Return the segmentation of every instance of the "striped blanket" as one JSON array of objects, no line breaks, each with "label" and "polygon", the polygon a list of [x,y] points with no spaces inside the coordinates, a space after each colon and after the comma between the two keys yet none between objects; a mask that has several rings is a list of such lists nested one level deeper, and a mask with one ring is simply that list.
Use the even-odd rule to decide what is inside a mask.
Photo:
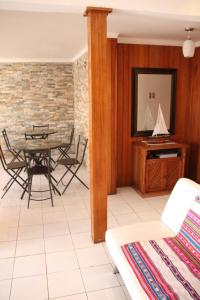
[{"label": "striped blanket", "polygon": [[121,247],[125,256],[144,291],[151,300],[156,299],[167,299],[171,300],[176,299],[188,300],[191,299],[200,300],[200,217],[199,210],[200,206],[198,197],[195,202],[196,209],[191,208],[188,213],[183,223],[179,232],[175,237],[169,238],[165,238],[158,240],[153,240],[142,242],[136,242],[127,244]]}]

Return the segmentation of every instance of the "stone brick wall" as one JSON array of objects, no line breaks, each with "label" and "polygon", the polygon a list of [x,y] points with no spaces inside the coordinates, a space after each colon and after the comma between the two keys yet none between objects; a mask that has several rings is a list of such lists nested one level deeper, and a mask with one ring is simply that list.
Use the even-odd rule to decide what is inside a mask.
[{"label": "stone brick wall", "polygon": [[24,137],[24,132],[29,129],[31,129],[33,124],[49,124],[51,128],[55,129],[59,132],[54,137],[59,139],[61,138],[65,138],[67,134],[67,127],[74,124],[74,93],[73,70],[73,64],[36,63],[14,63],[10,64],[0,64],[0,132],[4,128],[6,128],[12,143]]},{"label": "stone brick wall", "polygon": [[[85,135],[83,136],[88,137],[88,123],[89,117],[88,90],[88,66],[87,53],[82,56],[76,61],[75,61],[73,66],[74,82],[74,123],[77,136],[79,134]],[[87,149],[86,156],[86,163],[88,166],[88,151]]]}]

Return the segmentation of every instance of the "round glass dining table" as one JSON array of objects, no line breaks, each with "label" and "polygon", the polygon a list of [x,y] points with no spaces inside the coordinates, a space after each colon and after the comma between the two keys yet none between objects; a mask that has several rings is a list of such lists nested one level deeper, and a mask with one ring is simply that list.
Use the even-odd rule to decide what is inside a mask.
[{"label": "round glass dining table", "polygon": [[17,150],[28,150],[32,151],[51,150],[58,148],[64,143],[60,140],[56,140],[40,139],[39,139],[35,139],[31,140],[23,140],[19,142],[16,142],[13,148]]},{"label": "round glass dining table", "polygon": [[[35,153],[37,153],[37,151],[50,150],[56,149],[60,147],[61,146],[63,142],[61,141],[57,141],[45,139],[35,139],[31,140],[23,140],[19,142],[16,143],[13,148],[17,150],[23,151],[25,150],[32,151]],[[36,158],[34,159],[35,163],[39,165],[42,162]],[[60,192],[56,186],[54,186],[54,188],[61,197],[61,193]],[[51,172],[51,177],[57,184],[57,181]],[[50,159],[54,162],[52,158]]]}]

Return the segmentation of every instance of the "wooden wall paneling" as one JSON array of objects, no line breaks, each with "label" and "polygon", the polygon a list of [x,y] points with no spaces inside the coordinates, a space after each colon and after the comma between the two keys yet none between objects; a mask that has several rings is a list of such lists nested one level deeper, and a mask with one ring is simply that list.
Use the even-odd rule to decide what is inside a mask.
[{"label": "wooden wall paneling", "polygon": [[174,68],[177,68],[177,77],[176,98],[176,105],[175,126],[175,132],[174,139],[183,142],[185,141],[185,134],[187,119],[187,105],[189,97],[189,81],[190,77],[189,73],[190,67],[190,60],[187,59],[183,57],[182,50],[180,47],[170,47],[169,52],[169,67],[174,66]]},{"label": "wooden wall paneling", "polygon": [[190,146],[190,153],[188,173],[189,177],[196,181],[200,184],[200,116],[200,76],[200,48],[196,48],[195,55],[192,59],[188,59],[191,65],[190,68],[189,94],[188,101],[186,121],[185,123],[186,133],[185,137],[186,141]]},{"label": "wooden wall paneling", "polygon": [[109,130],[110,138],[108,142],[110,143],[108,151],[108,194],[116,194],[116,186],[117,170],[116,161],[117,139],[116,135],[117,135],[117,83],[117,39],[108,39],[107,45],[108,61],[107,59],[108,75],[108,91],[107,95],[108,99],[109,119]]},{"label": "wooden wall paneling", "polygon": [[[117,125],[118,123],[117,130],[117,185],[119,186],[130,185],[131,183],[130,178],[132,173],[132,169],[130,163],[129,159],[131,154],[130,144],[126,142],[130,139],[131,126],[130,121],[131,102],[129,101],[131,92],[130,89],[130,83],[131,79],[130,77],[131,71],[129,65],[129,45],[123,45],[122,47],[118,44],[118,71],[117,90],[118,94],[117,107]],[[119,84],[123,82],[123,85]]]},{"label": "wooden wall paneling", "polygon": [[107,36],[107,16],[111,11],[111,9],[86,8],[86,14],[88,21],[88,60],[89,82],[89,141],[90,163],[90,193],[92,228],[92,237],[94,242],[99,242],[105,240],[105,232],[107,228],[107,169],[108,165],[107,160],[108,147],[109,133],[109,120],[107,92]]},{"label": "wooden wall paneling", "polygon": [[187,104],[189,95],[188,92],[189,70],[189,60],[183,57],[181,47],[162,46],[142,45],[130,45],[118,44],[117,58],[118,66],[117,89],[118,92],[117,117],[117,182],[118,186],[128,186],[132,184],[132,143],[141,139],[137,137],[131,137],[131,104],[132,100],[131,81],[131,71],[132,67],[146,67],[169,68],[177,68],[177,104],[176,108],[175,131],[176,131],[174,137],[180,141],[185,141],[185,135],[187,115]]}]

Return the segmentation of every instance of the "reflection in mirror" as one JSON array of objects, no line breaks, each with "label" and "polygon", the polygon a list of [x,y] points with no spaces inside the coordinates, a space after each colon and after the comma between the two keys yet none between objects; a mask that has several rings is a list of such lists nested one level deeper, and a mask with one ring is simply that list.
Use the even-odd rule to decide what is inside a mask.
[{"label": "reflection in mirror", "polygon": [[174,126],[173,126],[175,107],[175,82],[176,70],[174,69],[143,68],[133,68],[132,76],[132,88],[133,96],[132,107],[132,135],[141,136],[147,135],[151,135],[154,129],[156,122],[158,113],[159,103],[168,131],[171,133],[173,133]]}]

